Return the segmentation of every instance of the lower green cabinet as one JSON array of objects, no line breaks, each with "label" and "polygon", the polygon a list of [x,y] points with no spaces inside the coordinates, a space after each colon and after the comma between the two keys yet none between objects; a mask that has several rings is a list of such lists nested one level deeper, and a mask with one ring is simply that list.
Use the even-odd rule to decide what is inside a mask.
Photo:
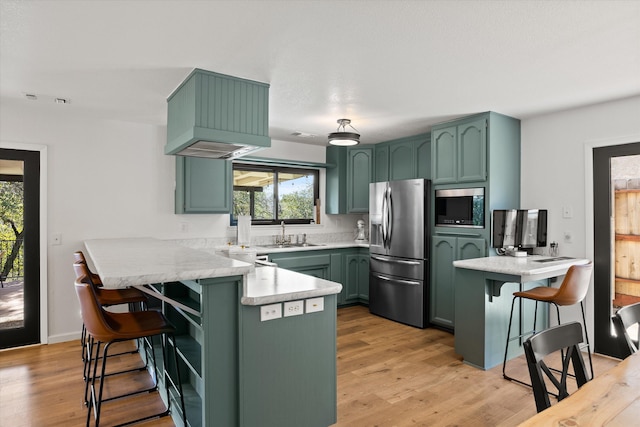
[{"label": "lower green cabinet", "polygon": [[436,236],[432,236],[433,247],[431,264],[432,268],[432,279],[430,289],[430,323],[449,329],[454,329],[455,306],[454,301],[455,268],[452,263],[456,260],[482,257],[486,256],[486,240],[482,238],[461,237],[453,236]]},{"label": "lower green cabinet", "polygon": [[369,254],[354,253],[345,255],[345,279],[343,283],[345,287],[345,298],[344,303],[348,304],[350,303],[363,302],[368,303],[369,295]]},{"label": "lower green cabinet", "polygon": [[337,282],[343,284],[343,289],[337,297],[337,305],[368,304],[369,296],[369,250],[365,248],[349,248],[347,249],[334,249],[277,253],[269,253],[269,260],[275,263],[280,267],[316,277]]}]

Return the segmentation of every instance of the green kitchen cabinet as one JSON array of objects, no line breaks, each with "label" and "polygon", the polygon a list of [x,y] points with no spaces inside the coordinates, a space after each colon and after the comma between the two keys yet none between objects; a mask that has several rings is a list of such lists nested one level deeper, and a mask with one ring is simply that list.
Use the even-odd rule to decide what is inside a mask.
[{"label": "green kitchen cabinet", "polygon": [[369,213],[369,185],[372,181],[372,173],[374,152],[372,147],[353,148],[349,147],[347,154],[348,158],[347,173],[347,213]]},{"label": "green kitchen cabinet", "polygon": [[360,304],[368,304],[369,292],[369,250],[365,248],[341,248],[339,249],[305,250],[280,253],[269,253],[269,261],[276,263],[279,267],[340,283],[344,286],[342,290],[337,296],[337,306]]},{"label": "green kitchen cabinet", "polygon": [[369,207],[369,185],[373,178],[373,164],[374,151],[373,147],[348,147],[328,146],[326,152],[326,161],[329,166],[326,173],[326,190],[325,213],[330,214],[363,213],[368,213]]},{"label": "green kitchen cabinet", "polygon": [[451,235],[442,236],[434,235],[432,239],[432,279],[432,284],[430,292],[430,323],[453,330],[455,310],[454,302],[455,270],[452,263],[457,260],[483,257],[487,254],[485,238],[466,237]]},{"label": "green kitchen cabinet", "polygon": [[175,213],[180,214],[214,213],[218,214],[231,212],[232,206],[232,191],[233,183],[232,162],[218,159],[176,156],[175,208]]},{"label": "green kitchen cabinet", "polygon": [[432,132],[433,137],[432,148],[432,171],[434,184],[444,184],[483,181],[487,179],[487,134],[488,118],[482,118],[467,122],[463,122],[457,125],[435,126]]},{"label": "green kitchen cabinet", "polygon": [[375,145],[375,182],[382,182],[386,181],[418,178],[431,179],[431,155],[430,134],[423,134],[380,143]]},{"label": "green kitchen cabinet", "polygon": [[278,267],[294,271],[323,279],[330,280],[331,276],[330,270],[331,268],[331,255],[325,251],[319,253],[316,251],[306,251],[304,252],[289,252],[277,254],[271,254],[269,257],[270,261],[275,262]]},{"label": "green kitchen cabinet", "polygon": [[345,268],[346,268],[344,285],[346,289],[345,296],[345,303],[354,303],[361,302],[368,303],[369,295],[369,253],[364,254],[358,251],[345,255]]}]

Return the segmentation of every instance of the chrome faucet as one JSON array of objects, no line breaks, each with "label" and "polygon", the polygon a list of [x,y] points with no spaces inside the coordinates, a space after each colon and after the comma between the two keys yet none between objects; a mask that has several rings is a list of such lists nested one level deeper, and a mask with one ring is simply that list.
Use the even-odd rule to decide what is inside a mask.
[{"label": "chrome faucet", "polygon": [[282,237],[281,241],[283,245],[284,244],[286,240],[285,239],[285,222],[283,221],[281,222],[282,232]]}]

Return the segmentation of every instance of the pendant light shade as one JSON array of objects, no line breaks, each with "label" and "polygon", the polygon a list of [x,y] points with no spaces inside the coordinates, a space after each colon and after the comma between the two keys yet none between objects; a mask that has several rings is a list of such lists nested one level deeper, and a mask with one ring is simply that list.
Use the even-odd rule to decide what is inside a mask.
[{"label": "pendant light shade", "polygon": [[[359,144],[360,140],[360,134],[353,132],[347,132],[344,126],[349,125],[354,131],[358,132],[354,127],[350,125],[350,119],[340,119],[336,121],[339,125],[337,131],[329,134],[328,139],[329,144],[333,145],[342,146],[351,146]],[[342,131],[340,130],[342,127]]]}]

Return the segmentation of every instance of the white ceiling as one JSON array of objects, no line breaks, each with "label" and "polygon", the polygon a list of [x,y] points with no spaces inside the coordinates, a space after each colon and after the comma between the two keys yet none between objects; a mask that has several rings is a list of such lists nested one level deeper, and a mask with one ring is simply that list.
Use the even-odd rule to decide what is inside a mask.
[{"label": "white ceiling", "polygon": [[[454,117],[490,110],[520,118],[640,94],[640,1],[361,1],[357,0],[333,1],[161,1],[139,0],[32,1],[0,0],[0,94],[4,106],[21,103],[44,109],[64,108],[74,115],[165,125],[167,96],[196,67],[225,74],[270,83],[270,134],[271,138],[326,145],[326,134],[336,130],[338,118],[350,118],[366,144],[427,132],[432,124]],[[296,131],[319,135],[308,139],[291,136]],[[70,98],[70,105],[55,105],[54,97]],[[38,101],[26,100],[24,93],[38,94]]]}]

